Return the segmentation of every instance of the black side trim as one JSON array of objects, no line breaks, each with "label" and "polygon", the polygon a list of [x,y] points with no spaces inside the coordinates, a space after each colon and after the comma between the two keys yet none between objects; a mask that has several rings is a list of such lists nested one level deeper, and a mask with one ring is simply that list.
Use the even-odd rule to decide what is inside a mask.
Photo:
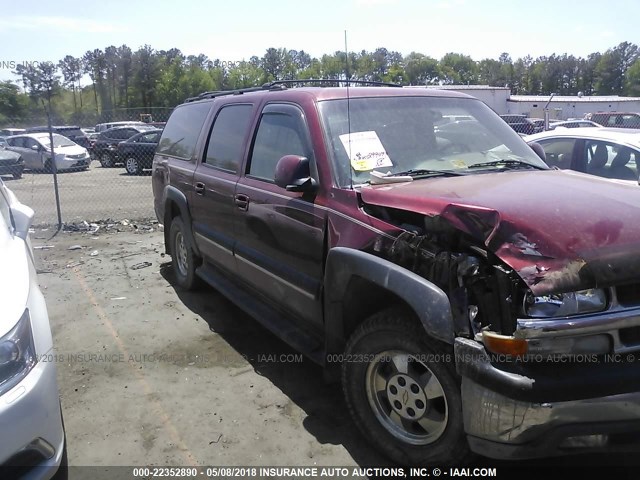
[{"label": "black side trim", "polygon": [[185,233],[188,241],[194,252],[199,256],[200,253],[194,239],[192,229],[192,220],[188,206],[186,196],[179,190],[175,187],[170,185],[165,188],[165,208],[164,212],[165,216],[164,222],[165,228],[165,245],[169,245],[168,238],[171,218],[167,218],[171,210],[166,207],[170,200],[177,205],[180,211],[180,215],[187,228]]},{"label": "black side trim", "polygon": [[343,340],[343,296],[352,277],[357,276],[367,280],[393,293],[408,303],[419,318],[427,333],[431,336],[450,344],[454,341],[453,322],[449,299],[441,289],[424,278],[406,269],[386,260],[358,250],[336,246],[330,250],[327,259],[324,281],[325,295],[325,314],[327,342]]}]

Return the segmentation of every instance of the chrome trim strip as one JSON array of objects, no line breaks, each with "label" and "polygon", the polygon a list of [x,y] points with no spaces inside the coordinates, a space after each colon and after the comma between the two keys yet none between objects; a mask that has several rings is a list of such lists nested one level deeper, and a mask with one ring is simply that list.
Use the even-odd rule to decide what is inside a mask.
[{"label": "chrome trim strip", "polygon": [[588,334],[595,333],[604,333],[624,328],[640,326],[640,307],[621,311],[613,311],[585,316],[575,316],[558,319],[517,319],[517,327],[513,336],[526,339]]}]

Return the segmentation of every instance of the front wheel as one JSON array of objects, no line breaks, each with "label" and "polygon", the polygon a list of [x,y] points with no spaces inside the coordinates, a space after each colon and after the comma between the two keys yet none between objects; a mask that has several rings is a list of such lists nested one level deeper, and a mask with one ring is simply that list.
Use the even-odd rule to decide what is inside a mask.
[{"label": "front wheel", "polygon": [[460,382],[455,372],[452,348],[428,337],[421,324],[403,309],[394,307],[375,314],[357,328],[348,342],[342,367],[342,384],[348,406],[356,424],[377,449],[399,464],[414,465],[437,464],[461,464],[470,460],[470,452],[463,426]]},{"label": "front wheel", "polygon": [[140,163],[136,158],[132,157],[128,157],[125,162],[125,168],[128,174],[131,175],[139,175],[142,171],[142,169]]},{"label": "front wheel", "polygon": [[104,168],[110,168],[114,166],[115,164],[113,157],[108,153],[105,152],[101,154],[100,159],[101,166]]},{"label": "front wheel", "polygon": [[172,260],[172,266],[175,274],[176,282],[179,286],[187,290],[195,289],[199,284],[199,279],[196,275],[195,272],[201,261],[194,252],[186,236],[186,226],[180,217],[176,217],[172,219],[170,227],[170,248]]}]

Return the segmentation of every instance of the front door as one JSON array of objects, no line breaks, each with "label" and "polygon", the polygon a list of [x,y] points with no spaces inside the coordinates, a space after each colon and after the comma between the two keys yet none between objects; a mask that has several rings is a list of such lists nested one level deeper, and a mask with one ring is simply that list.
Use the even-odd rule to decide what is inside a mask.
[{"label": "front door", "polygon": [[245,174],[240,177],[235,192],[235,202],[237,229],[235,250],[238,272],[242,278],[277,306],[290,312],[292,317],[308,327],[312,325],[319,329],[321,325],[321,312],[320,291],[322,275],[323,245],[326,211],[315,205],[315,198],[309,198],[301,193],[289,192],[274,184],[275,166],[281,157],[291,154],[305,156],[314,162],[308,129],[303,113],[299,108],[288,104],[269,104],[263,109]]}]

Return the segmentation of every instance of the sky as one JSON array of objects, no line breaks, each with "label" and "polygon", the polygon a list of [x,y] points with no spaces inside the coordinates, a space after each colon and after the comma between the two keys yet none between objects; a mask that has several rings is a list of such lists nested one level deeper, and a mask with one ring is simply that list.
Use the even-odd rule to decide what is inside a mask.
[{"label": "sky", "polygon": [[0,19],[0,80],[18,80],[11,72],[17,63],[50,61],[57,62],[67,55],[80,56],[88,50],[125,44],[134,50],[146,44],[157,50],[177,48],[187,55],[204,54],[212,59],[236,62],[263,55],[269,47],[303,50],[315,57],[344,50],[346,30],[348,51],[374,50],[381,47],[407,54],[414,51],[439,59],[449,51],[468,55],[477,61],[487,58],[496,59],[505,51],[515,60],[528,55],[534,57],[565,53],[580,57],[612,48],[624,41],[640,44],[640,2],[636,0],[582,0],[578,2],[551,0],[360,0],[281,1],[241,0],[200,2],[191,0],[113,0],[95,1],[57,0],[53,2],[30,0],[0,0],[3,13]]}]

